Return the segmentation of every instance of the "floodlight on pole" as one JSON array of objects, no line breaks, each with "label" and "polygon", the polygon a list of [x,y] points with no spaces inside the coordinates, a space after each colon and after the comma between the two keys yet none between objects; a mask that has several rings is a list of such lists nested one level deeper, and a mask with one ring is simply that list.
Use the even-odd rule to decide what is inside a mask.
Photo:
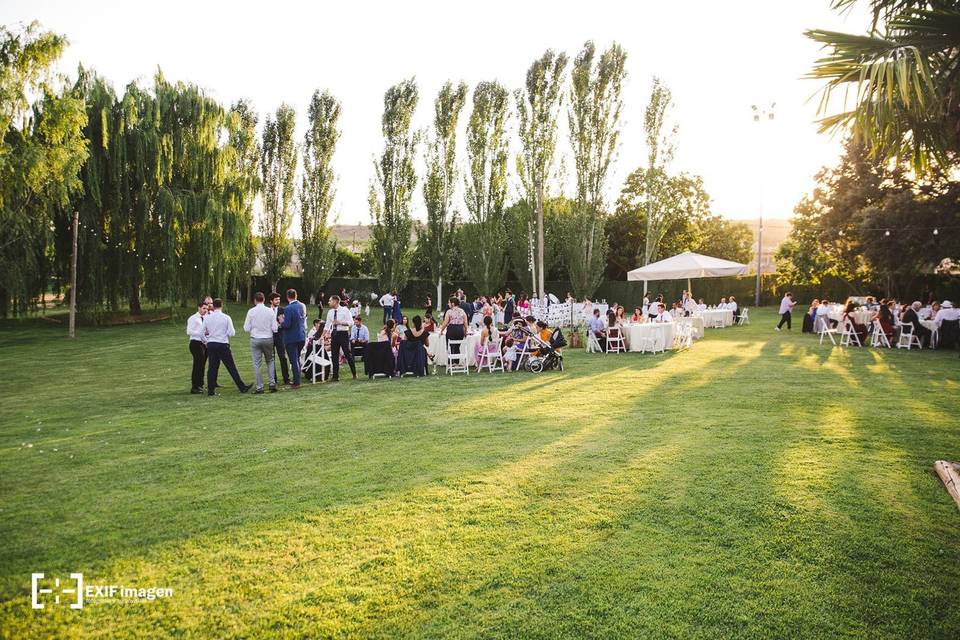
[{"label": "floodlight on pole", "polygon": [[[761,289],[761,283],[762,277],[761,273],[762,251],[763,225],[763,197],[761,192],[758,223],[757,244],[757,253],[755,295],[755,306],[760,307]],[[761,116],[766,116],[766,121],[775,121],[776,101],[770,103],[769,109],[761,109],[756,105],[751,105],[751,109],[754,122],[761,122],[765,119]],[[763,180],[761,180],[761,191],[763,188]]]}]

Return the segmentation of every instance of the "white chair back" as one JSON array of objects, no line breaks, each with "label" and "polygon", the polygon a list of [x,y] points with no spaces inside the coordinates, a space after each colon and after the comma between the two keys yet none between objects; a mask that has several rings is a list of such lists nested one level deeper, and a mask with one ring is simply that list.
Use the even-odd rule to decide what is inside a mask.
[{"label": "white chair back", "polygon": [[[469,376],[469,366],[467,363],[467,355],[464,349],[464,340],[449,340],[447,343],[447,372],[450,376],[456,373],[463,373]],[[453,351],[456,346],[456,352]]]}]

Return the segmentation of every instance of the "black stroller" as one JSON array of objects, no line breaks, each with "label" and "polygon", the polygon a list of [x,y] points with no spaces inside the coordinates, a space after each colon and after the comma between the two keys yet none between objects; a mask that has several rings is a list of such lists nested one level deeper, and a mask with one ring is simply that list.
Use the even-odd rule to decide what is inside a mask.
[{"label": "black stroller", "polygon": [[536,355],[529,357],[526,363],[526,368],[533,373],[539,373],[544,371],[557,369],[563,372],[563,357],[560,351],[567,343],[560,329],[556,328],[552,333],[548,344],[535,335],[530,336],[536,345],[538,353]]}]

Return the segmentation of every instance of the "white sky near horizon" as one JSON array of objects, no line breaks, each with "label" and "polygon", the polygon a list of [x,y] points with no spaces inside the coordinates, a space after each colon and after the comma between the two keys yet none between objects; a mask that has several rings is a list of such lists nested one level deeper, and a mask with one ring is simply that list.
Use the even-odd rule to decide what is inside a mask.
[{"label": "white sky near horizon", "polygon": [[[466,81],[471,87],[481,80],[498,80],[511,90],[522,86],[528,65],[548,47],[566,51],[571,60],[588,38],[601,49],[616,40],[628,51],[621,150],[608,182],[607,201],[614,202],[627,174],[645,162],[643,115],[654,74],[672,88],[679,131],[674,169],[702,175],[715,212],[731,218],[788,217],[800,196],[812,188],[814,173],[838,158],[841,139],[817,133],[818,82],[802,79],[821,52],[802,32],[815,27],[862,33],[868,21],[861,10],[842,15],[829,10],[829,0],[754,0],[666,2],[478,2],[344,3],[169,1],[164,3],[104,2],[93,4],[60,0],[0,0],[0,23],[39,21],[43,27],[66,35],[70,42],[60,70],[73,76],[79,62],[96,70],[120,91],[135,78],[149,84],[158,65],[169,80],[193,81],[225,105],[243,97],[251,100],[262,121],[284,101],[297,109],[299,140],[306,127],[305,109],[315,88],[328,89],[342,101],[341,137],[334,161],[338,180],[334,214],[341,224],[369,223],[367,196],[374,156],[382,150],[380,123],[384,90],[398,81],[415,75],[421,93],[414,126],[429,127],[435,94],[446,79]],[[776,104],[776,120],[753,123],[750,106]],[[566,174],[573,173],[563,114],[558,150],[567,156]],[[424,216],[419,183],[413,210]],[[469,99],[460,124],[460,147],[470,106]],[[509,200],[520,195],[514,183]],[[511,153],[520,151],[516,138]]]}]

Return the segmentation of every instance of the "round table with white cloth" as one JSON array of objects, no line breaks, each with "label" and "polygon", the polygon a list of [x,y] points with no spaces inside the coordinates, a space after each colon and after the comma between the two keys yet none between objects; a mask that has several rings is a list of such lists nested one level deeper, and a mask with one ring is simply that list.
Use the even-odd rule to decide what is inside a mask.
[{"label": "round table with white cloth", "polygon": [[[442,335],[438,332],[432,332],[430,335],[429,344],[427,348],[428,355],[432,356],[435,364],[442,366],[446,366],[447,362],[447,338],[446,334]],[[476,351],[480,338],[480,333],[476,332],[472,333],[468,333],[461,344],[461,350],[466,350],[466,361],[469,366],[474,366],[476,362]]]},{"label": "round table with white cloth", "polygon": [[720,319],[725,327],[733,325],[733,311],[730,309],[706,309],[701,312],[701,316],[705,327],[713,327],[717,319]]},{"label": "round table with white cloth", "polygon": [[[868,325],[871,323],[874,312],[866,309],[855,309],[850,315],[854,322],[861,325]],[[838,312],[832,308],[828,314],[831,319],[839,323],[842,322],[843,314],[844,312],[842,306]]]},{"label": "round table with white cloth", "polygon": [[672,349],[676,325],[672,322],[657,323],[652,321],[644,323],[628,323],[623,326],[624,339],[628,350],[637,352],[641,350],[641,338],[652,337],[657,351]]}]

